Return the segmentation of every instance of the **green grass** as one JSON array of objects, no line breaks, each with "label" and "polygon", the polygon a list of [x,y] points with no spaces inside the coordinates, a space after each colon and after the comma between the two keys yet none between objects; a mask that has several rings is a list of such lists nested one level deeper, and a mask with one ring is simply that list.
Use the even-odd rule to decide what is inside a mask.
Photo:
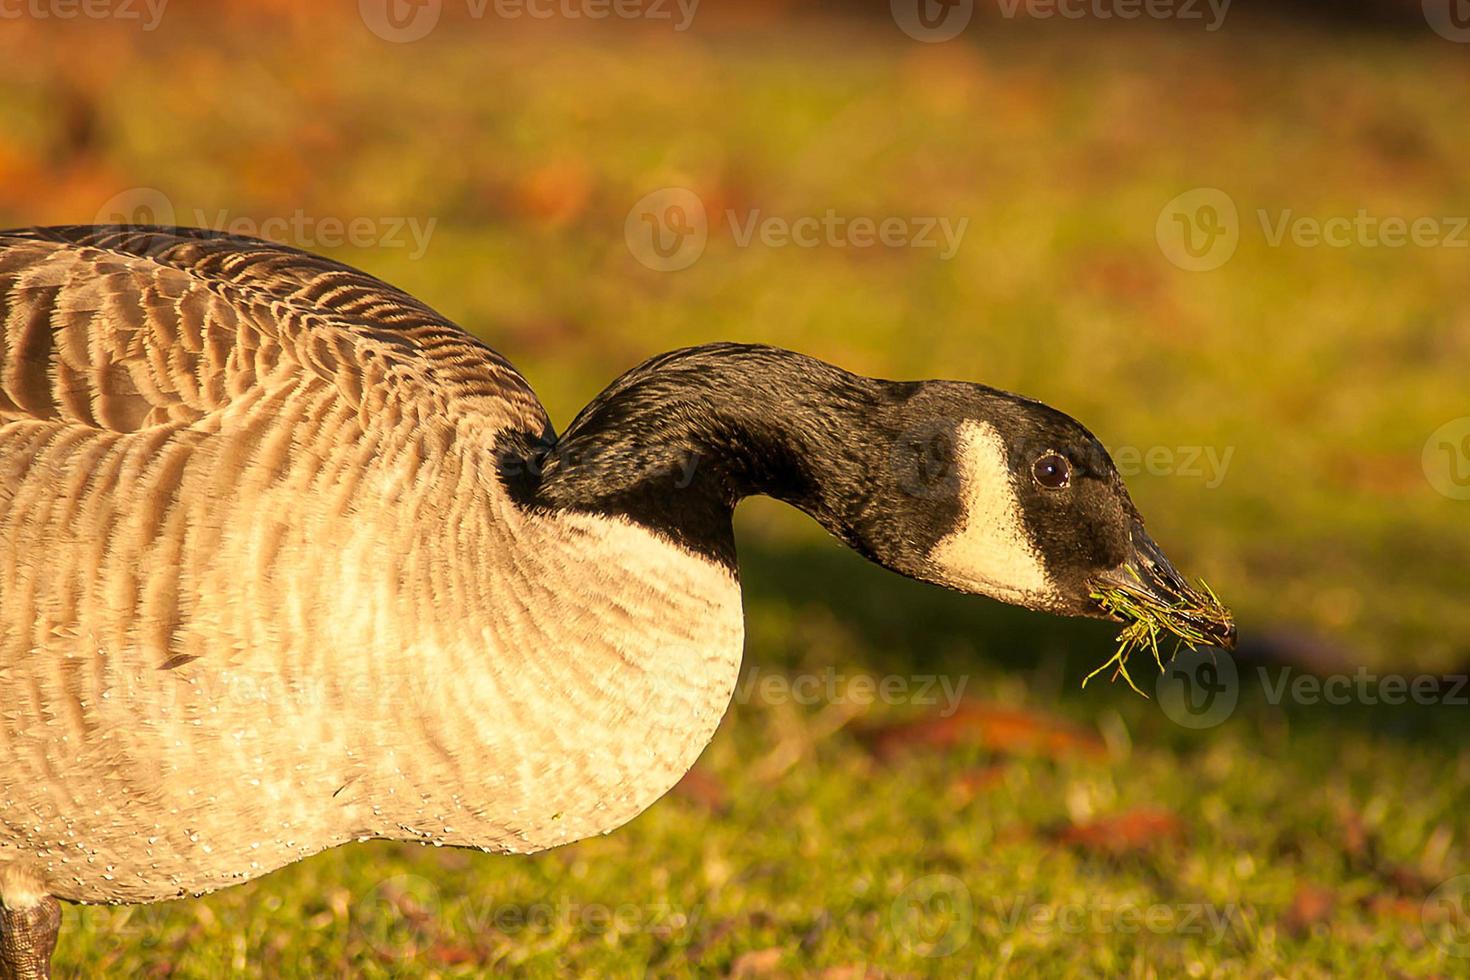
[{"label": "green grass", "polygon": [[[838,548],[800,516],[758,501],[739,514],[748,621],[747,669],[762,677],[943,677],[1011,722],[930,727],[901,755],[875,751],[873,728],[924,715],[926,705],[748,699],[734,708],[700,764],[705,790],[676,793],[612,836],[518,859],[377,843],[342,848],[215,897],[130,910],[69,908],[57,964],[60,975],[475,976],[494,966],[539,976],[750,972],[1107,976],[1452,975],[1468,963],[1433,943],[1467,924],[1420,914],[1438,883],[1470,871],[1465,706],[1273,704],[1273,689],[1306,673],[1277,663],[1309,652],[1322,670],[1408,674],[1463,670],[1470,659],[1470,504],[1435,493],[1419,463],[1429,433],[1469,411],[1470,299],[1465,250],[1271,247],[1255,214],[1448,216],[1470,211],[1464,52],[1429,35],[1315,37],[1230,26],[1216,34],[1108,31],[1105,41],[1054,25],[989,26],[955,45],[910,45],[886,23],[772,25],[743,35],[508,32],[485,22],[404,46],[379,45],[353,22],[273,31],[239,24],[224,39],[173,11],[162,29],[115,46],[94,30],[73,56],[16,34],[0,38],[0,123],[15,141],[0,157],[0,218],[7,224],[86,219],[124,187],[158,187],[181,219],[283,215],[435,219],[429,248],[324,248],[410,290],[483,335],[525,370],[560,425],[620,370],[671,346],[721,339],[782,343],[874,375],[969,378],[1024,392],[1076,414],[1116,451],[1167,448],[1172,460],[1128,477],[1153,534],[1184,574],[1208,579],[1237,614],[1243,651],[1239,705],[1217,726],[1194,731],[1170,720],[1150,666],[1133,674],[1149,698],[1082,679],[1112,651],[1116,626],[1050,619],[900,581]],[[920,249],[740,248],[723,227],[689,270],[659,274],[635,262],[622,237],[632,202],[669,184],[697,189],[711,212],[969,217],[968,233],[952,262]],[[1237,255],[1212,273],[1176,269],[1155,244],[1155,219],[1170,198],[1201,185],[1227,191],[1242,216]],[[69,151],[49,106],[64,74],[99,106],[96,148]],[[1229,465],[1184,467],[1197,448]]]}]

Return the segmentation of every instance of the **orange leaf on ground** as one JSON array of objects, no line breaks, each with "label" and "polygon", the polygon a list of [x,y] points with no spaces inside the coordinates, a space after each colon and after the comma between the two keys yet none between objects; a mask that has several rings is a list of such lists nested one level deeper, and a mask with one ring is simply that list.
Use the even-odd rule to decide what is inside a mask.
[{"label": "orange leaf on ground", "polygon": [[1336,904],[1336,893],[1330,889],[1309,883],[1300,885],[1292,901],[1283,918],[1283,923],[1287,929],[1297,934],[1308,932],[1313,926],[1329,921],[1333,914]]},{"label": "orange leaf on ground", "polygon": [[437,944],[429,950],[429,956],[434,962],[445,965],[458,965],[480,962],[480,958],[475,951],[466,947],[441,944]]},{"label": "orange leaf on ground", "polygon": [[1349,489],[1388,498],[1405,498],[1419,492],[1419,481],[1415,478],[1423,476],[1418,453],[1369,453],[1359,449],[1349,453],[1339,453],[1328,461],[1328,471],[1334,482]]},{"label": "orange leaf on ground", "polygon": [[540,224],[552,227],[563,225],[579,216],[585,208],[592,192],[593,176],[591,168],[582,160],[563,157],[527,174],[517,185],[516,196],[520,212]]},{"label": "orange leaf on ground", "polygon": [[725,809],[726,791],[722,782],[702,768],[696,767],[688,771],[673,789],[675,795],[695,803],[711,812],[721,812]]},{"label": "orange leaf on ground", "polygon": [[1422,922],[1425,914],[1423,900],[1387,895],[1373,895],[1361,903],[1376,917],[1391,919],[1414,923]]},{"label": "orange leaf on ground", "polygon": [[1436,887],[1436,882],[1415,869],[1399,865],[1380,865],[1376,870],[1378,877],[1401,895],[1413,898],[1422,899]]},{"label": "orange leaf on ground", "polygon": [[1000,752],[1045,756],[1052,758],[1075,755],[1102,757],[1106,750],[1100,738],[1064,720],[1034,712],[975,701],[966,701],[951,715],[936,713],[914,720],[869,728],[861,734],[877,757],[888,759],[910,748],[947,749],[962,746],[976,746]]},{"label": "orange leaf on ground", "polygon": [[1001,764],[967,769],[958,774],[949,784],[949,795],[959,805],[966,805],[982,794],[998,785],[1004,780],[1007,767]]},{"label": "orange leaf on ground", "polygon": [[1079,847],[1089,851],[1118,854],[1145,850],[1162,842],[1178,840],[1182,835],[1183,825],[1173,813],[1162,809],[1140,808],[1090,822],[1067,826],[1055,832],[1055,839],[1060,843]]},{"label": "orange leaf on ground", "polygon": [[729,974],[730,978],[763,977],[773,975],[786,951],[781,947],[772,947],[766,949],[750,951],[740,954],[734,961]]}]

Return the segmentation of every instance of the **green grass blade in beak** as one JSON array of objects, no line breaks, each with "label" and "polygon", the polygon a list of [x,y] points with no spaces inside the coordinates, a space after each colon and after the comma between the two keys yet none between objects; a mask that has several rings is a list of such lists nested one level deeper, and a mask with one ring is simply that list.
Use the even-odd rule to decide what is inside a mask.
[{"label": "green grass blade in beak", "polygon": [[1132,651],[1148,647],[1162,671],[1164,662],[1157,645],[1161,636],[1173,636],[1178,643],[1192,647],[1212,645],[1234,650],[1237,632],[1231,614],[1204,582],[1197,588],[1188,584],[1138,522],[1132,528],[1133,555],[1122,565],[1099,578],[1092,596],[1106,616],[1127,624],[1119,636],[1119,646],[1113,657],[1086,678],[1084,684],[1107,667],[1116,665],[1115,677],[1120,674],[1137,692],[1126,666]]}]

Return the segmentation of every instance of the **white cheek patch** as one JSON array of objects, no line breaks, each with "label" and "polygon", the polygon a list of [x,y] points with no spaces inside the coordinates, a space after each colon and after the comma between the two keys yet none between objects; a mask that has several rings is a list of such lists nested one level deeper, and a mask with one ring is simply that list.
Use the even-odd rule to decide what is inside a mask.
[{"label": "white cheek patch", "polygon": [[951,585],[1013,603],[1033,605],[1057,594],[1025,526],[1020,502],[1013,486],[1005,444],[996,429],[986,422],[967,421],[960,428],[957,452],[960,480],[961,519],[958,528],[938,542],[929,556]]}]

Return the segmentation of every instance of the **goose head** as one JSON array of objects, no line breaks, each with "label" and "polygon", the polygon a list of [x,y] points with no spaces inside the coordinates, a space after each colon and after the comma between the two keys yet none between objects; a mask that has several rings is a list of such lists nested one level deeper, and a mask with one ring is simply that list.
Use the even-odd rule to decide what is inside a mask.
[{"label": "goose head", "polygon": [[[1192,640],[1233,646],[1234,630],[1228,611],[1184,580],[1152,539],[1105,447],[1077,420],[1042,403],[980,384],[954,381],[893,382],[861,377],[804,355],[760,345],[716,344],[663,354],[623,375],[582,411],[559,440],[547,434],[537,447],[508,453],[518,478],[510,487],[531,507],[587,511],[643,525],[734,571],[733,508],[744,497],[762,493],[793,504],[865,557],[909,577],[1037,610],[1064,615],[1119,618],[1107,596],[1126,592],[1129,608],[1163,628]],[[534,460],[527,468],[517,461],[527,452]]]},{"label": "goose head", "polygon": [[974,383],[921,382],[898,411],[900,426],[892,438],[887,471],[893,483],[871,498],[873,505],[862,522],[862,534],[880,562],[914,578],[1030,608],[1063,615],[1118,618],[1103,596],[1121,591],[1166,630],[1233,648],[1236,633],[1229,614],[1215,598],[1190,585],[1150,536],[1107,450],[1089,430],[1067,414],[1036,401]]}]

